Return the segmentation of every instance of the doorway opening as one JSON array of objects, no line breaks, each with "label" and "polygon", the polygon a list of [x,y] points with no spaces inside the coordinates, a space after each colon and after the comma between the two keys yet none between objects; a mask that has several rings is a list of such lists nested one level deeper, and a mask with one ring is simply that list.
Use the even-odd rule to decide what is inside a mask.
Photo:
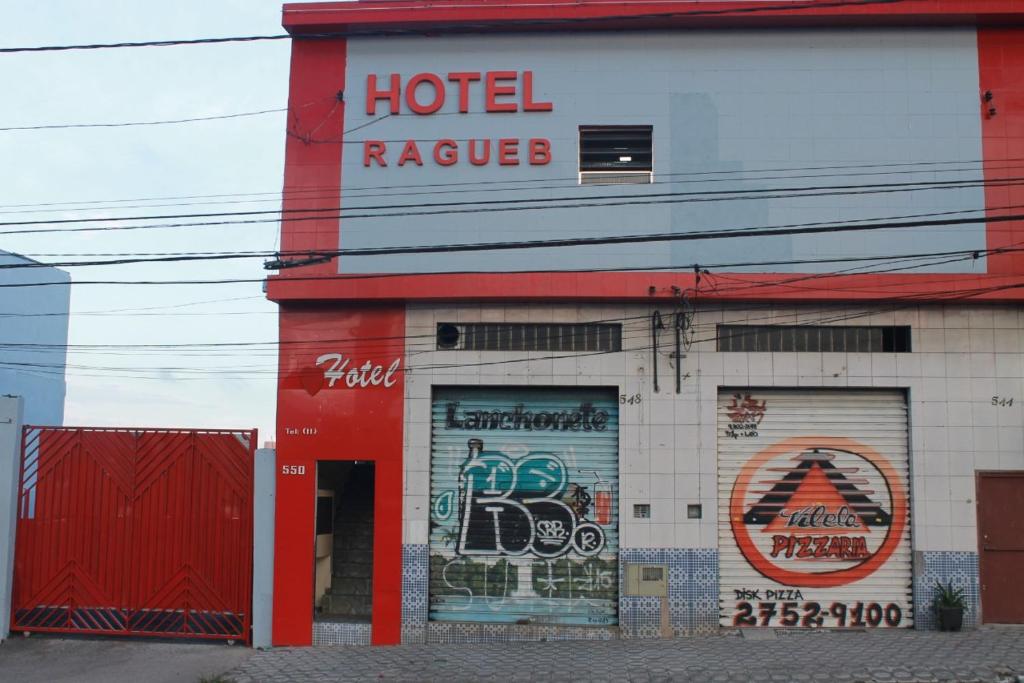
[{"label": "doorway opening", "polygon": [[317,495],[314,594],[313,598],[314,620],[322,622],[370,623],[372,610],[373,545],[374,533],[374,492],[375,476],[374,463],[365,461],[319,461],[317,471]]},{"label": "doorway opening", "polygon": [[981,613],[983,624],[1024,624],[1024,594],[1020,589],[1020,579],[1024,574],[1024,519],[1020,514],[1020,502],[1024,497],[1024,471],[1004,471],[1000,472],[978,472],[977,477],[977,511],[979,542],[979,573],[981,593]]}]

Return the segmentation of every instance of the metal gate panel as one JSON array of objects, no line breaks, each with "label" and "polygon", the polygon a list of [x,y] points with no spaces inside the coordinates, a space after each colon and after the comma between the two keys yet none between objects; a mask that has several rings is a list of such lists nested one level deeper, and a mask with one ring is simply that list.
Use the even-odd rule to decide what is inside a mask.
[{"label": "metal gate panel", "polygon": [[118,634],[235,639],[248,639],[251,597],[252,463],[256,432],[76,429],[25,427],[18,515],[12,630]]},{"label": "metal gate panel", "polygon": [[436,621],[594,625],[617,624],[618,586],[618,404],[613,390],[589,389],[459,388],[435,388],[432,409],[430,575],[430,619]]},{"label": "metal gate panel", "polygon": [[901,391],[722,389],[718,401],[720,620],[721,626],[854,627],[908,627],[913,626],[907,419],[906,397]]}]

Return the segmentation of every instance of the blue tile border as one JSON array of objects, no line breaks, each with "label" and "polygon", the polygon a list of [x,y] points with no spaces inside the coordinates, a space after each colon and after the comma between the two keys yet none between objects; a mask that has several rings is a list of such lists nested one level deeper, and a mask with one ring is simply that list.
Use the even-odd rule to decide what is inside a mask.
[{"label": "blue tile border", "polygon": [[371,625],[367,623],[353,623],[314,621],[312,646],[351,645],[371,645]]},{"label": "blue tile border", "polygon": [[404,544],[402,553],[402,643],[442,642],[497,642],[513,640],[566,639],[657,638],[661,636],[661,598],[624,596],[625,565],[637,563],[666,564],[669,571],[669,620],[675,636],[716,630],[718,626],[718,552],[714,549],[621,549],[619,554],[620,586],[618,629],[562,626],[538,626],[514,628],[495,624],[445,624],[428,622],[429,557],[427,544]]},{"label": "blue tile border", "polygon": [[401,622],[403,627],[420,627],[427,622],[428,614],[428,595],[429,565],[428,546],[424,544],[403,544],[402,549],[402,611]]},{"label": "blue tile border", "polygon": [[660,636],[661,598],[633,597],[625,596],[623,584],[626,564],[645,563],[667,565],[669,574],[669,622],[675,636],[714,631],[718,629],[719,587],[718,551],[714,549],[621,549],[620,554],[620,627],[623,638],[655,638]]},{"label": "blue tile border", "polygon": [[[625,565],[633,563],[666,564],[669,570],[669,621],[675,636],[712,632],[718,629],[719,572],[718,553],[716,549],[651,549],[625,548],[620,550],[619,636],[623,638],[658,638],[661,634],[661,598],[624,596]],[[403,544],[402,589],[402,641],[406,643],[490,641],[571,638],[608,638],[614,630],[598,629],[601,633],[578,627],[535,627],[531,630],[500,628],[495,625],[444,625],[428,623],[428,550],[425,544]],[[964,618],[964,628],[975,628],[980,622],[980,584],[977,552],[920,551],[915,553],[913,588],[915,628],[929,630],[938,628],[930,603],[936,581],[950,582],[963,589],[969,605]]]},{"label": "blue tile border", "polygon": [[954,586],[963,589],[968,604],[963,623],[964,628],[975,628],[980,622],[980,583],[978,554],[973,552],[945,551],[920,551],[915,554],[913,589],[915,628],[925,630],[933,630],[939,627],[930,605],[934,591],[936,581],[952,582]]}]

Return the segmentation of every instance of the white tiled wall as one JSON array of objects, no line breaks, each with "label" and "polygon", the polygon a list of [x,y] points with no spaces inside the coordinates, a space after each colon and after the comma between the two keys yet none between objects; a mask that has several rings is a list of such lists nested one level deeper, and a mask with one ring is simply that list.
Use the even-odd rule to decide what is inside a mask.
[{"label": "white tiled wall", "polygon": [[[622,548],[717,548],[716,398],[719,386],[798,387],[868,387],[908,389],[910,402],[913,542],[916,550],[977,551],[974,471],[1024,469],[1024,345],[1021,340],[1024,312],[1015,307],[971,306],[925,306],[878,312],[879,306],[822,307],[730,306],[697,307],[694,319],[693,343],[683,360],[683,391],[675,393],[674,339],[671,328],[661,333],[658,365],[660,392],[653,391],[650,319],[653,307],[629,305],[464,305],[439,307],[410,306],[407,315],[407,374],[404,436],[405,456],[404,544],[427,544],[428,531],[431,386],[440,385],[618,386],[621,394],[642,394],[639,405],[623,405],[620,413],[621,541]],[[583,322],[599,320],[623,321],[623,353],[596,355],[434,351],[437,322]],[[913,354],[783,353],[716,353],[715,325],[722,322],[759,324],[798,324],[911,325]],[[650,503],[651,519],[633,519],[633,503]],[[687,504],[702,504],[702,520],[687,519]],[[993,406],[993,397],[1013,399],[1012,406]],[[660,310],[668,322],[674,309],[664,305]]]}]

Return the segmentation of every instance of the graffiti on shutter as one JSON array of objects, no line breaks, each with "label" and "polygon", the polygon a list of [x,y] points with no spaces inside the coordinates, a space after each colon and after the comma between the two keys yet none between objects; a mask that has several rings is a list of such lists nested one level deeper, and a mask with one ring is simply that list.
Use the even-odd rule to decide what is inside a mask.
[{"label": "graffiti on shutter", "polygon": [[553,389],[435,388],[432,421],[430,554],[430,619],[438,621],[607,625],[617,624],[618,574],[618,411],[613,392],[593,389]]},{"label": "graffiti on shutter", "polygon": [[912,625],[907,422],[905,396],[900,392],[841,390],[781,391],[743,389],[721,391],[719,398],[719,526],[721,593],[720,623],[724,626],[847,627],[907,627]]}]

